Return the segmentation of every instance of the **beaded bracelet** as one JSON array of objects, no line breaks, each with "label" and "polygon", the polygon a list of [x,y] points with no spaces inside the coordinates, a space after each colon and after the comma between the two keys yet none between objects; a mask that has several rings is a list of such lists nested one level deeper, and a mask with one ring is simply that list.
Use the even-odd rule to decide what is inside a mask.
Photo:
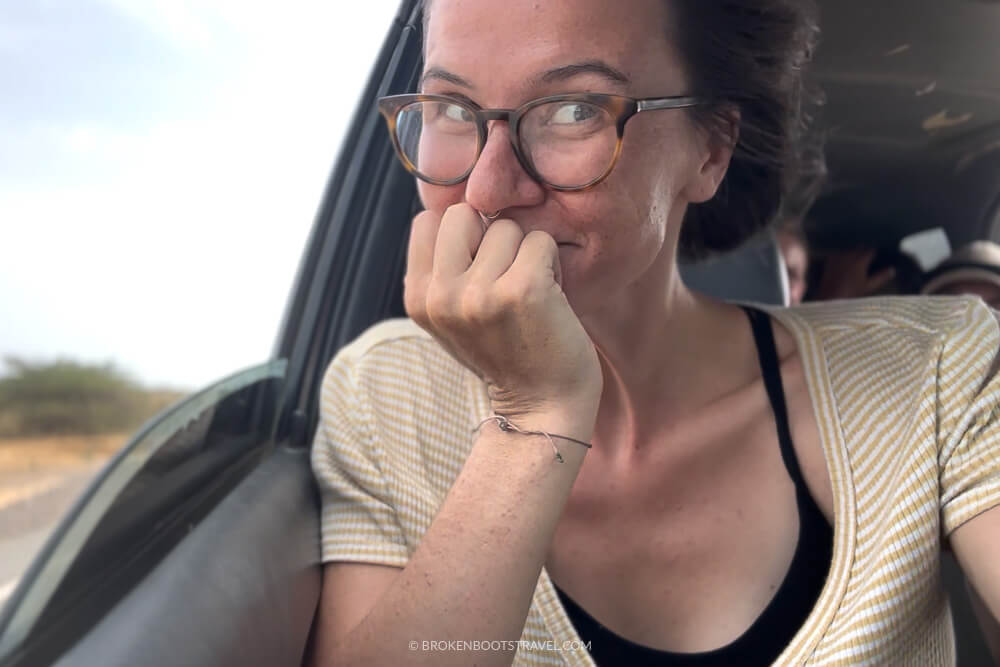
[{"label": "beaded bracelet", "polygon": [[520,429],[507,418],[500,415],[493,415],[484,419],[480,423],[472,432],[478,432],[488,421],[496,421],[501,431],[517,433],[523,435],[539,435],[545,437],[553,448],[555,461],[559,463],[564,463],[564,459],[555,444],[552,438],[557,438],[576,443],[590,449],[592,448],[592,444],[571,437],[548,433],[544,431],[528,431]]}]

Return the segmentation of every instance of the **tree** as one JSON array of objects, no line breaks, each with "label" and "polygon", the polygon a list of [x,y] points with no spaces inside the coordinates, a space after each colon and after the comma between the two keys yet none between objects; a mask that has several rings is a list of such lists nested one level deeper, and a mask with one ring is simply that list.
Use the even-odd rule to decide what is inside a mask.
[{"label": "tree", "polygon": [[52,362],[36,362],[17,357],[5,357],[8,375],[0,379],[0,436],[29,435],[92,434],[132,430],[165,406],[164,400],[175,399],[176,394],[168,398],[158,391],[158,401],[153,401],[149,392],[112,363],[88,364],[62,359]]}]

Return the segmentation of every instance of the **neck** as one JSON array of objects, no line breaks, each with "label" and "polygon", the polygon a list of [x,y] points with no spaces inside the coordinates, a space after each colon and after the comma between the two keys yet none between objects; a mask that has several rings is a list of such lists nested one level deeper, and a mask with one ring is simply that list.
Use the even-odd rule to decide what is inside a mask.
[{"label": "neck", "polygon": [[666,429],[717,400],[754,375],[756,358],[748,354],[750,334],[745,317],[738,308],[690,292],[681,282],[672,253],[665,252],[640,280],[581,319],[598,351],[604,373],[604,387],[595,435],[608,455],[617,459],[631,459]]}]

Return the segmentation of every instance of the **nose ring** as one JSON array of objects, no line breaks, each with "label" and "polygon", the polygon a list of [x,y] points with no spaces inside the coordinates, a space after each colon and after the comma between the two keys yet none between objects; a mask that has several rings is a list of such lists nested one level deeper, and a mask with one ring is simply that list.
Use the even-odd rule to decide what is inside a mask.
[{"label": "nose ring", "polygon": [[479,212],[483,217],[491,222],[496,220],[501,215],[501,210],[498,210],[492,213],[487,213]]}]

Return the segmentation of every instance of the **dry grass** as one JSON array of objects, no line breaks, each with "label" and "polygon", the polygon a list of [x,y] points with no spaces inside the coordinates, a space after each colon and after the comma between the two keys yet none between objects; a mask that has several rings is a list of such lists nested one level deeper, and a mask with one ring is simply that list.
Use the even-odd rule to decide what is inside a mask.
[{"label": "dry grass", "polygon": [[106,461],[126,443],[128,434],[111,434],[88,436],[55,436],[12,438],[0,439],[0,473],[16,474],[71,469],[90,464]]}]

